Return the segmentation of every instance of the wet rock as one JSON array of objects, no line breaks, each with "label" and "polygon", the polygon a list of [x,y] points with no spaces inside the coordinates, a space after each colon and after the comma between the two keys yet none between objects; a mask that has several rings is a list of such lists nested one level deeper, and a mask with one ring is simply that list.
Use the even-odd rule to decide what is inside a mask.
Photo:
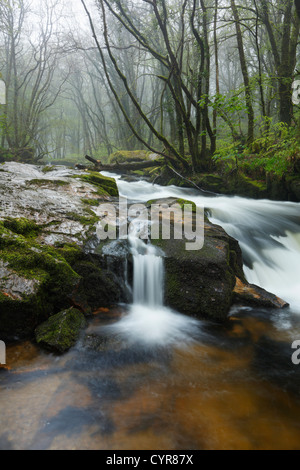
[{"label": "wet rock", "polygon": [[[83,304],[88,305],[92,311],[102,307],[109,308],[116,305],[121,301],[125,300],[122,294],[124,279],[120,279],[114,274],[113,270],[107,269],[103,269],[101,266],[101,259],[84,257],[78,261],[72,266],[76,273],[80,275],[81,279],[77,289],[72,296],[73,303],[78,306]],[[84,308],[85,313],[88,308]]]},{"label": "wet rock", "polygon": [[93,172],[82,172],[63,167],[46,167],[9,162],[1,165],[0,184],[0,196],[1,200],[0,219],[14,218],[23,218],[34,222],[40,229],[39,240],[49,245],[57,243],[75,243],[82,246],[88,241],[99,218],[93,209],[103,202],[110,200],[112,196],[118,196],[118,190],[115,180]]},{"label": "wet rock", "polygon": [[5,227],[0,220],[0,323],[1,339],[8,341],[30,337],[35,327],[55,311],[55,308],[59,309],[69,304],[69,299],[73,291],[79,283],[80,277],[71,267],[62,255],[60,250],[37,243],[35,239],[27,238],[22,235],[17,235]]},{"label": "wet rock", "polygon": [[[93,172],[82,172],[63,167],[46,167],[9,162],[1,165],[0,182],[0,323],[1,339],[7,341],[31,337],[36,327],[52,315],[72,305],[78,307],[87,316],[96,305],[107,307],[119,298],[120,287],[106,268],[84,269],[78,265],[89,252],[90,241],[96,238],[96,230],[100,217],[96,214],[99,204],[112,201],[118,192],[115,180]],[[78,271],[73,270],[76,263]],[[99,286],[94,285],[99,281]]]},{"label": "wet rock", "polygon": [[[242,252],[238,242],[227,234],[222,227],[213,224],[205,217],[204,230],[204,245],[200,250],[188,251],[185,244],[188,240],[174,240],[173,236],[169,241],[161,239],[156,241],[152,240],[152,243],[161,248],[165,255],[165,301],[168,306],[180,312],[194,317],[211,319],[219,321],[227,319],[231,307],[238,298],[247,303],[251,302],[263,307],[273,307],[282,308],[288,305],[273,295],[255,286],[250,286],[245,279],[243,268]],[[167,199],[168,206],[172,207],[171,200]],[[182,205],[184,201],[174,201]]]},{"label": "wet rock", "polygon": [[9,299],[16,300],[22,300],[26,296],[31,296],[36,294],[40,286],[40,282],[36,279],[27,279],[24,277],[19,275],[11,269],[8,268],[8,263],[0,259],[0,292]]},{"label": "wet rock", "polygon": [[70,308],[59,313],[49,318],[46,322],[42,324],[36,329],[35,334],[36,342],[42,347],[46,349],[60,354],[66,352],[75,345],[79,338],[81,331],[88,325],[84,316],[78,309]]},{"label": "wet rock", "polygon": [[245,305],[280,309],[289,307],[289,304],[275,295],[270,293],[263,289],[255,285],[245,283],[238,278],[236,280],[236,285],[234,289],[234,301],[241,304]]},{"label": "wet rock", "polygon": [[[168,240],[162,239],[151,241],[155,245],[162,249],[165,255],[165,303],[170,307],[182,313],[195,317],[222,320],[226,318],[231,307],[236,275],[237,270],[243,278],[242,265],[242,255],[237,241],[227,235],[221,227],[211,224],[206,218],[204,224],[204,246],[200,249],[190,251],[186,249],[187,240],[184,238],[177,240],[172,237]],[[174,201],[174,204],[182,206],[186,201]],[[183,225],[182,217],[178,211],[179,219]],[[168,199],[168,206],[173,207],[169,198]]]}]

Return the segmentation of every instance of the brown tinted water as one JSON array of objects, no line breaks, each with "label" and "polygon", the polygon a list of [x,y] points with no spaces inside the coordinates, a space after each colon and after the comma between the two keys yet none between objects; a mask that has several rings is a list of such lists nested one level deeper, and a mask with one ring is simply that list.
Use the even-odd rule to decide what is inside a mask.
[{"label": "brown tinted water", "polygon": [[[300,339],[300,318],[290,312],[256,312],[249,310],[236,310],[227,325],[221,326],[200,321],[191,340],[184,344],[152,347],[133,343],[117,336],[111,337],[95,350],[87,340],[81,342],[67,354],[59,357],[42,352],[31,341],[9,346],[7,352],[7,366],[0,369],[0,448],[4,449],[119,450],[284,449],[300,449],[300,366],[293,365],[291,344],[296,338]],[[112,313],[100,313],[91,323],[87,332],[88,339],[98,334],[105,324],[117,321]]]}]

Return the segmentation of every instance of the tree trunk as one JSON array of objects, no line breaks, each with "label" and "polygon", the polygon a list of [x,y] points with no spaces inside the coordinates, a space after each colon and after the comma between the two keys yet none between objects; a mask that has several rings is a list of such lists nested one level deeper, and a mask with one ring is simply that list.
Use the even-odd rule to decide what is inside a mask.
[{"label": "tree trunk", "polygon": [[244,80],[245,90],[246,104],[248,112],[248,143],[252,142],[254,138],[254,112],[252,102],[252,96],[247,64],[245,55],[243,39],[240,24],[240,20],[238,10],[236,5],[235,0],[231,0],[231,5],[235,21],[236,30],[238,47],[242,72]]}]

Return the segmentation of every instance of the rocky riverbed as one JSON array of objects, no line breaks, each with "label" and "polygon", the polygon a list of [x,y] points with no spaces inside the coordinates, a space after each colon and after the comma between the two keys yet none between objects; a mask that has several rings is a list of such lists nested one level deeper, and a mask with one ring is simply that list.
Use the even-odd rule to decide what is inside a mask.
[{"label": "rocky riverbed", "polygon": [[[124,279],[124,271],[127,261],[130,272],[130,254],[125,241],[101,243],[97,236],[97,228],[101,218],[100,205],[109,202],[118,207],[118,188],[115,180],[94,172],[73,170],[65,167],[36,166],[17,163],[4,163],[0,167],[0,338],[5,341],[33,338],[41,345],[60,353],[69,349],[85,326],[84,317],[88,319],[97,310],[111,308],[121,302],[130,302]],[[205,244],[202,250],[191,252],[183,249],[184,240],[157,240],[156,244],[164,252],[166,273],[165,304],[187,315],[225,321],[233,304],[251,304],[280,308],[287,306],[285,302],[255,286],[250,286],[244,278],[241,251],[237,242],[220,227],[205,220]],[[172,205],[178,201],[168,201]]]}]

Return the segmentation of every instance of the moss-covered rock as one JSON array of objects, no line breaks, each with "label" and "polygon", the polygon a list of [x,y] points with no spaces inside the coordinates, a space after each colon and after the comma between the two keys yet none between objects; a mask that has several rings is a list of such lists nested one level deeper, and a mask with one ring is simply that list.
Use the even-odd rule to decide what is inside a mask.
[{"label": "moss-covered rock", "polygon": [[186,241],[177,240],[159,241],[155,244],[164,250],[166,255],[165,262],[165,302],[171,307],[183,313],[196,317],[222,320],[227,318],[232,302],[235,277],[234,267],[231,263],[233,258],[229,240],[221,230],[210,225],[206,230],[205,243],[203,248],[198,251],[186,251],[185,246]]},{"label": "moss-covered rock", "polygon": [[181,187],[194,188],[196,186],[202,190],[218,194],[231,195],[235,195],[257,199],[267,198],[269,194],[269,190],[265,181],[260,181],[252,178],[240,172],[233,172],[232,174],[223,176],[215,173],[202,173],[182,178],[179,176],[174,178],[174,173],[167,167],[163,168],[160,176],[156,180],[157,183],[165,186],[174,185]]},{"label": "moss-covered rock", "polygon": [[[172,308],[182,313],[199,318],[206,318],[219,321],[226,320],[233,304],[238,300],[247,305],[253,303],[253,295],[247,297],[246,293],[255,292],[255,299],[256,305],[280,308],[287,306],[285,302],[255,286],[250,286],[244,276],[242,252],[238,242],[227,234],[222,227],[213,224],[204,216],[204,244],[201,249],[192,251],[186,250],[186,239],[177,240],[173,237],[166,239],[161,238],[157,240],[152,239],[152,244],[160,248],[164,252],[165,276],[165,303]],[[190,201],[178,200],[169,198],[165,201],[171,209],[174,203],[182,207]],[[237,278],[243,285],[243,295],[236,290]],[[161,206],[164,200],[156,201]],[[149,201],[152,205],[155,201]],[[195,210],[192,215],[195,217]]]},{"label": "moss-covered rock", "polygon": [[61,310],[74,306],[88,316],[94,308],[108,307],[116,303],[120,295],[121,288],[107,268],[87,263],[90,243],[96,238],[96,229],[99,218],[96,208],[101,200],[111,200],[111,195],[118,196],[118,190],[115,180],[93,172],[80,172],[61,167],[41,167],[13,162],[4,164],[1,172],[0,196],[1,200],[0,213],[0,325],[1,339],[7,341],[32,337],[36,327]]},{"label": "moss-covered rock", "polygon": [[[31,238],[16,234],[4,227],[4,222],[0,222],[0,327],[2,339],[9,340],[30,336],[34,328],[56,310],[63,308],[67,304],[80,280],[80,276],[72,269],[60,251],[52,247],[41,245]],[[22,225],[28,226],[22,220]]]},{"label": "moss-covered rock", "polygon": [[194,179],[196,179],[197,186],[205,190],[220,194],[231,195],[236,195],[256,199],[262,199],[268,197],[268,192],[267,183],[264,181],[260,181],[252,178],[240,172],[236,171],[228,175],[208,174],[197,175]]},{"label": "moss-covered rock", "polygon": [[119,196],[119,193],[117,185],[115,179],[104,176],[100,173],[96,172],[88,172],[81,176],[80,177],[81,180],[85,182],[89,183],[97,187],[99,195],[105,195],[105,194],[110,196],[117,197]]},{"label": "moss-covered rock", "polygon": [[78,310],[74,308],[70,308],[50,317],[49,319],[38,327],[35,332],[35,338],[37,343],[42,347],[48,350],[58,353],[64,353],[74,346],[79,338],[81,331],[86,327],[87,322],[83,314]]},{"label": "moss-covered rock", "polygon": [[81,280],[73,295],[73,302],[75,305],[82,306],[88,305],[91,310],[95,310],[102,307],[109,308],[114,306],[124,299],[123,298],[122,292],[124,288],[114,273],[108,269],[106,269],[97,264],[97,258],[86,257],[82,257],[73,265],[73,269],[81,276]]},{"label": "moss-covered rock", "polygon": [[[182,313],[196,317],[220,320],[227,318],[232,302],[237,272],[243,279],[242,255],[238,242],[228,236],[222,228],[209,223],[208,219],[204,216],[204,246],[200,249],[191,251],[186,248],[187,240],[183,237],[180,241],[174,238],[166,239],[152,240],[153,244],[161,249],[165,255],[165,301],[168,306]],[[182,209],[185,204],[191,204],[189,201],[177,200],[172,201],[168,198],[167,203],[171,210],[174,204]],[[195,208],[192,204],[192,218],[195,218]],[[171,225],[175,220],[171,218]],[[162,206],[162,201],[157,202]],[[176,221],[180,217],[179,212]]]}]

